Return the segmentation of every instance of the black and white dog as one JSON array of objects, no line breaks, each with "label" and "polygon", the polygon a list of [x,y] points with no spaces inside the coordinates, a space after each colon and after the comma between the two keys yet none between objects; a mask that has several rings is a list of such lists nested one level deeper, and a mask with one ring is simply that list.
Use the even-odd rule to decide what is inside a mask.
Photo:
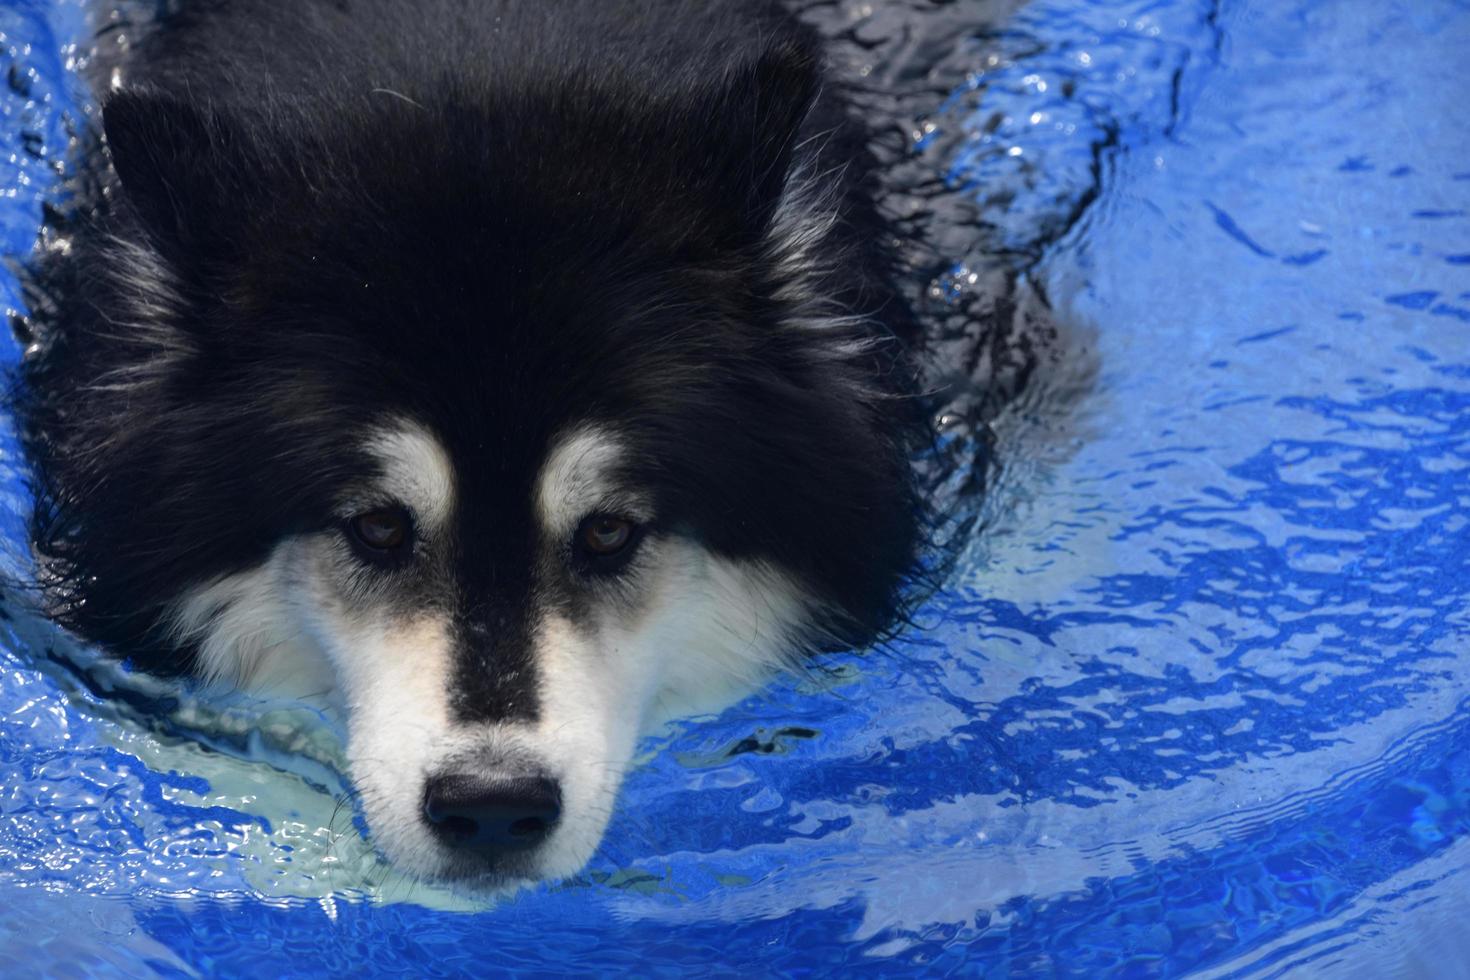
[{"label": "black and white dog", "polygon": [[843,107],[811,33],[770,0],[192,0],[140,44],[103,100],[103,139],[85,161],[98,186],[69,235],[43,258],[19,410],[38,485],[34,533],[52,611],[63,624],[144,668],[236,685],[334,692],[346,714],[352,775],[377,847],[406,872],[488,888],[575,872],[595,851],[639,735],[673,715],[714,709],[745,693],[783,662],[827,646],[868,644],[896,619],[921,532],[911,455],[925,428],[915,388],[908,315],[895,293],[886,235],[871,201],[865,135]]}]

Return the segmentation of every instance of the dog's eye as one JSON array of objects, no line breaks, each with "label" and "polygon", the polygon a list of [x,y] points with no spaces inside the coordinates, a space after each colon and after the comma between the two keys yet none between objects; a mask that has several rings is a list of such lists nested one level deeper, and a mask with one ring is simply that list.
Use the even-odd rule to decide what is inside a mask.
[{"label": "dog's eye", "polygon": [[624,564],[631,555],[639,535],[639,526],[625,518],[604,514],[594,514],[584,519],[577,529],[573,543],[576,554],[594,571],[612,571]]},{"label": "dog's eye", "polygon": [[352,539],[372,557],[389,557],[402,552],[411,541],[411,522],[406,512],[396,508],[386,508],[358,514],[347,523]]},{"label": "dog's eye", "polygon": [[627,520],[614,517],[599,516],[590,519],[584,524],[581,535],[583,546],[591,553],[604,556],[615,554],[625,548],[631,540],[633,525]]}]

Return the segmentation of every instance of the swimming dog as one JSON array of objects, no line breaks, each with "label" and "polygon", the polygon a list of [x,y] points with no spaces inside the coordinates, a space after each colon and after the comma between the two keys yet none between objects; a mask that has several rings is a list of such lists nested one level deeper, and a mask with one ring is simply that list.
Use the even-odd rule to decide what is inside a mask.
[{"label": "swimming dog", "polygon": [[638,736],[671,717],[715,709],[750,691],[779,666],[825,648],[869,644],[896,620],[922,535],[911,456],[925,429],[915,396],[913,337],[872,193],[865,134],[824,72],[819,40],[774,2],[710,0],[193,0],[137,45],[102,99],[101,135],[79,164],[95,185],[65,238],[42,257],[17,410],[36,481],[35,546],[51,612],[65,626],[144,669],[244,687],[330,692],[345,713],[352,778],[375,846],[406,873],[490,888],[575,873],[596,850]]}]

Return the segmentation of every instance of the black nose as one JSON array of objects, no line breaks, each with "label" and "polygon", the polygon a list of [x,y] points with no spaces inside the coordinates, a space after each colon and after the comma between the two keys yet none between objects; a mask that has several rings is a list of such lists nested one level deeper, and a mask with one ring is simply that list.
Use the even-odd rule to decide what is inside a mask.
[{"label": "black nose", "polygon": [[453,847],[480,852],[502,852],[528,849],[540,843],[551,833],[560,816],[561,796],[558,783],[546,777],[451,774],[431,778],[427,785],[424,802],[424,816],[440,840]]}]

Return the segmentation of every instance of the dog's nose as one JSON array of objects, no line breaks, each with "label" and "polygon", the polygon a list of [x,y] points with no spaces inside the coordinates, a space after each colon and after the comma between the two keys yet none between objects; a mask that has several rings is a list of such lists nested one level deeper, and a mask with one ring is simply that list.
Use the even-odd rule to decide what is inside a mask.
[{"label": "dog's nose", "polygon": [[560,817],[561,797],[559,786],[554,780],[545,777],[451,774],[432,778],[427,784],[424,802],[424,815],[430,826],[444,843],[456,848],[481,852],[502,852],[528,849],[542,842],[552,831]]}]

